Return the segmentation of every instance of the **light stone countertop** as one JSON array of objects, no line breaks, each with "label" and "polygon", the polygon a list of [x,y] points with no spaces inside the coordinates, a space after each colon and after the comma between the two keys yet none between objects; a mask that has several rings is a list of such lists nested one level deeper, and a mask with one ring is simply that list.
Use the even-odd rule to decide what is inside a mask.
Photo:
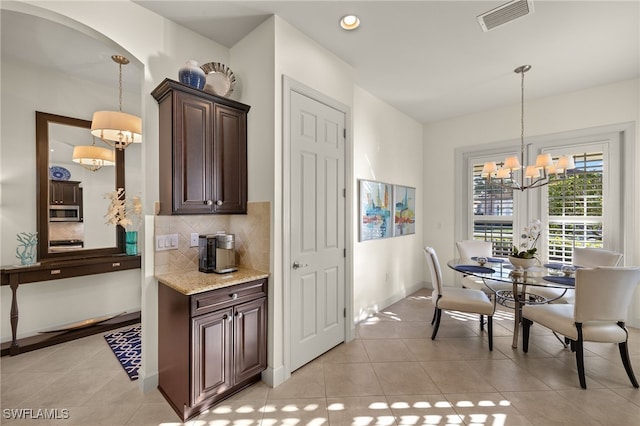
[{"label": "light stone countertop", "polygon": [[194,270],[169,273],[154,276],[159,282],[187,296],[196,294],[247,282],[269,277],[270,273],[261,271],[239,267],[237,271],[223,274],[211,273],[205,273]]}]

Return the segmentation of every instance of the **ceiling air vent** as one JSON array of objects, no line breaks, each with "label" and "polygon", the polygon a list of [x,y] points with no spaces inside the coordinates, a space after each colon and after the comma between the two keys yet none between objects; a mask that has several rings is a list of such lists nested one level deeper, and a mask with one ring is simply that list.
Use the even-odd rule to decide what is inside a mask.
[{"label": "ceiling air vent", "polygon": [[534,12],[533,4],[533,0],[515,0],[500,6],[483,14],[478,16],[477,18],[484,32],[486,32]]}]

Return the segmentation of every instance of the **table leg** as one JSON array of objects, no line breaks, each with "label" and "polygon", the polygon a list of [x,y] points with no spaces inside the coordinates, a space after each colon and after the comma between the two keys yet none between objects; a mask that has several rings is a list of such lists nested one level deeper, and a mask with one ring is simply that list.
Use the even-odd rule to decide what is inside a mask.
[{"label": "table leg", "polygon": [[17,329],[19,316],[18,314],[17,293],[18,285],[17,279],[14,279],[14,275],[11,275],[10,282],[10,286],[12,293],[12,298],[10,314],[10,321],[12,333],[12,340],[11,345],[9,349],[9,353],[11,356],[16,355],[20,353],[20,347],[17,341]]},{"label": "table leg", "polygon": [[517,344],[520,324],[521,320],[521,315],[522,305],[520,295],[518,291],[518,283],[514,281],[513,284],[514,308],[514,326],[513,335],[512,348],[517,348]]}]

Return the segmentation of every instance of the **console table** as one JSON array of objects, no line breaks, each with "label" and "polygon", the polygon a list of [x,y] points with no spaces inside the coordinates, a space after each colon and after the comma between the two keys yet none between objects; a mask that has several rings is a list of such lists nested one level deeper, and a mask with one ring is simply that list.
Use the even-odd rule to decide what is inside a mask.
[{"label": "console table", "polygon": [[25,266],[3,266],[0,270],[1,277],[0,286],[10,286],[12,294],[10,317],[12,336],[11,342],[3,343],[0,356],[15,355],[59,343],[72,340],[89,335],[131,324],[135,324],[140,321],[140,312],[137,312],[119,316],[111,320],[103,322],[88,329],[83,329],[66,332],[29,337],[24,339],[17,340],[17,331],[19,316],[17,293],[18,287],[24,284],[55,280],[67,278],[133,269],[139,269],[141,265],[141,256],[128,256],[123,254],[116,255],[41,262],[33,265]]}]

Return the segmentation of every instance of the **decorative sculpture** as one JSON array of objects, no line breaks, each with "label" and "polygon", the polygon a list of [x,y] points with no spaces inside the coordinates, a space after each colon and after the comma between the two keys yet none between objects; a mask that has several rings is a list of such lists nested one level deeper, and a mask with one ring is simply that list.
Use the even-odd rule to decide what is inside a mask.
[{"label": "decorative sculpture", "polygon": [[22,265],[31,265],[35,263],[36,259],[37,233],[31,233],[23,232],[16,235],[19,243],[16,249],[16,257],[20,259]]}]

